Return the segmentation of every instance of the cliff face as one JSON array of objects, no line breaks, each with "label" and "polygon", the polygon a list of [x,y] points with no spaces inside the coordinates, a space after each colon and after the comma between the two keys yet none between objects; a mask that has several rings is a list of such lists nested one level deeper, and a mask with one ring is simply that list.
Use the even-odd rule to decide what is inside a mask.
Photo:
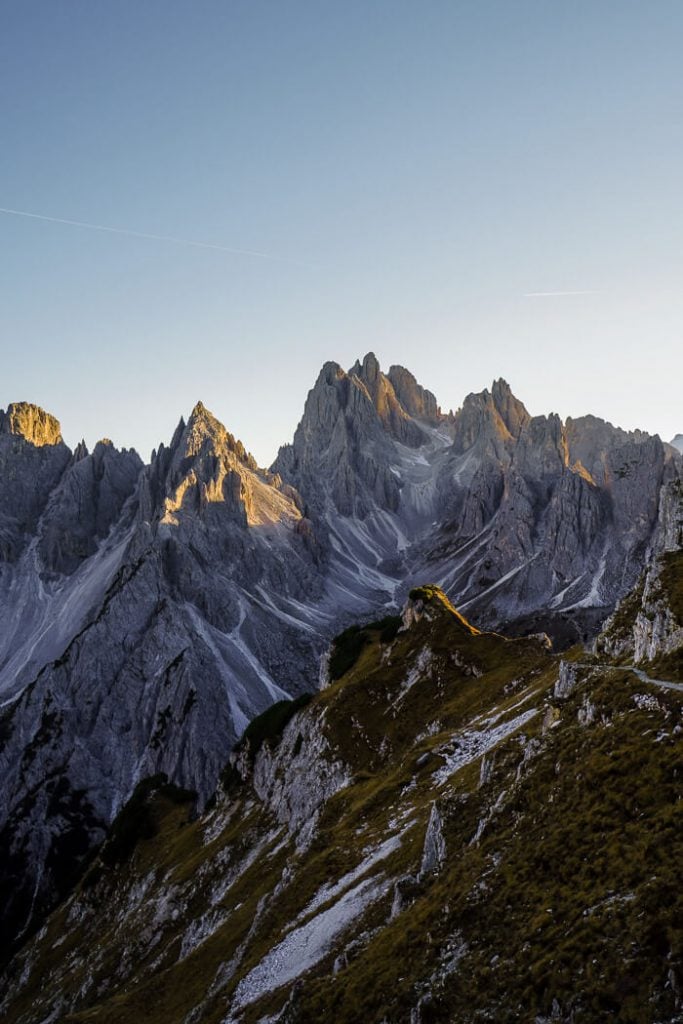
[{"label": "cliff face", "polygon": [[683,519],[683,488],[679,479],[664,486],[661,496],[659,517],[649,561],[636,589],[620,602],[614,614],[609,618],[596,642],[596,649],[624,661],[631,660],[648,670],[648,663],[654,662],[656,668],[675,672],[680,662],[680,650],[683,645]]},{"label": "cliff face", "polygon": [[24,402],[9,404],[7,411],[0,410],[0,433],[21,438],[36,447],[61,445],[63,442],[60,425],[57,419],[36,405]]}]

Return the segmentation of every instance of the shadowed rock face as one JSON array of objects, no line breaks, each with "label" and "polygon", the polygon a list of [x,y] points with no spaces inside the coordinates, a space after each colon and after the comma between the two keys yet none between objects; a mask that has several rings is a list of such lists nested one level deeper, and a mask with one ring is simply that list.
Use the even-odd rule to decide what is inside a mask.
[{"label": "shadowed rock face", "polygon": [[335,363],[326,363],[313,389],[308,396],[302,421],[296,431],[293,444],[282,448],[272,469],[284,479],[291,481],[314,508],[322,508],[327,494],[340,515],[363,517],[376,507],[397,510],[399,502],[399,487],[389,467],[393,443],[400,439],[408,446],[418,446],[425,437],[418,425],[401,406],[388,379],[379,372],[375,358],[371,354],[346,373]]},{"label": "shadowed rock face", "polygon": [[124,505],[132,494],[143,465],[142,461],[134,450],[117,451],[110,441],[99,441],[91,455],[83,445],[78,448],[59,483],[51,496],[40,523],[38,552],[46,571],[55,574],[70,575],[88,558],[96,553],[98,545],[120,519]]},{"label": "shadowed rock face", "polygon": [[0,411],[0,560],[14,562],[33,535],[50,496],[57,485],[70,459],[70,450],[62,443],[59,422],[37,406],[19,403],[10,405],[7,412]]},{"label": "shadowed rock face", "polygon": [[639,574],[655,533],[662,485],[680,475],[680,458],[656,437],[624,432],[590,416],[564,423],[555,415],[531,418],[504,381],[466,399],[457,414],[442,415],[434,398],[401,366],[384,375],[372,353],[348,370],[327,362],[309,396],[292,444],[282,448],[271,470],[260,469],[246,450],[200,402],[145,467],[133,451],[117,451],[109,441],[71,453],[60,437],[58,421],[34,407],[14,406],[0,418],[0,677],[0,864],[7,865],[0,893],[8,934],[18,934],[68,883],[67,863],[83,857],[141,778],[161,771],[207,800],[235,741],[251,718],[280,698],[316,688],[319,657],[340,626],[396,608],[412,585],[432,579],[481,627],[533,632],[544,630],[567,642],[594,631]]}]

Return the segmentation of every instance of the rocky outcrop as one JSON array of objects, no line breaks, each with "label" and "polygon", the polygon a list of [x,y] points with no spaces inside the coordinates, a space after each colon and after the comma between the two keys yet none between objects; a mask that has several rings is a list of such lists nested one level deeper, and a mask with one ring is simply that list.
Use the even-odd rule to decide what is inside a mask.
[{"label": "rocky outcrop", "polygon": [[332,749],[324,727],[324,718],[312,711],[304,711],[289,723],[276,747],[272,750],[268,743],[264,743],[256,755],[252,769],[244,758],[238,760],[242,777],[250,780],[259,797],[281,823],[295,836],[298,849],[302,850],[310,843],[322,808],[333,795],[350,784],[352,775]]},{"label": "rocky outcrop", "polygon": [[646,573],[641,605],[633,627],[634,661],[639,662],[668,655],[678,650],[683,644],[683,602],[681,598],[681,573],[683,569],[683,483],[679,480],[663,488],[657,532],[654,545],[655,557]]},{"label": "rocky outcrop", "polygon": [[120,520],[124,506],[133,493],[143,466],[142,460],[134,450],[118,450],[106,439],[97,443],[91,455],[83,444],[75,452],[40,521],[38,551],[46,572],[54,574],[70,575],[88,558],[96,553],[99,544]]},{"label": "rocky outcrop", "polygon": [[0,433],[7,434],[22,438],[38,448],[47,445],[61,445],[63,442],[60,425],[57,419],[39,407],[26,402],[10,403],[6,412],[0,409]]},{"label": "rocky outcrop", "polygon": [[446,858],[446,844],[443,832],[442,819],[435,801],[432,806],[424,842],[423,850],[418,879],[423,880],[439,872]]},{"label": "rocky outcrop", "polygon": [[648,602],[647,612],[639,612],[633,627],[633,643],[634,659],[636,663],[653,660],[658,657],[673,653],[683,645],[683,627],[672,613],[665,601],[655,599]]},{"label": "rocky outcrop", "polygon": [[576,664],[570,661],[560,660],[558,678],[553,691],[553,695],[556,701],[566,701],[578,684],[578,670]]},{"label": "rocky outcrop", "polygon": [[639,663],[670,655],[679,649],[683,643],[683,605],[680,594],[680,580],[683,567],[683,483],[678,479],[663,486],[660,498],[658,521],[648,556],[647,567],[643,573],[638,588],[624,598],[606,622],[595,643],[595,652],[632,660]]},{"label": "rocky outcrop", "polygon": [[21,403],[10,405],[6,414],[0,410],[0,561],[15,562],[35,533],[38,521],[53,491],[59,482],[71,458],[70,450],[62,443],[58,421],[38,407]]},{"label": "rocky outcrop", "polygon": [[397,400],[408,415],[436,426],[442,422],[444,418],[433,393],[423,388],[416,380],[410,371],[398,365],[390,366],[387,376],[393,387]]}]

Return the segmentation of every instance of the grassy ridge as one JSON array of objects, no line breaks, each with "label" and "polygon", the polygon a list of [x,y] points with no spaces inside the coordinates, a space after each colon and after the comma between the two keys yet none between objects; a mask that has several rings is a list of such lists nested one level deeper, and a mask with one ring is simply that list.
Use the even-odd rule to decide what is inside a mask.
[{"label": "grassy ridge", "polygon": [[[580,646],[563,656],[578,663],[576,685],[567,698],[554,699],[559,662],[535,639],[512,640],[473,631],[434,587],[427,590],[428,613],[406,631],[386,620],[361,627],[337,639],[344,673],[303,707],[287,701],[251,724],[250,746],[267,742],[275,759],[282,730],[296,713],[303,743],[313,721],[324,730],[330,757],[344,763],[354,780],[326,802],[310,845],[300,847],[251,789],[234,778],[207,815],[194,820],[184,799],[153,780],[119,824],[122,855],[101,859],[99,873],[50,919],[46,931],[15,964],[17,978],[30,965],[30,985],[18,990],[5,1012],[8,1024],[36,1024],[69,996],[60,1020],[117,1024],[128,1022],[218,1024],[226,1020],[237,985],[293,930],[335,904],[329,887],[355,870],[355,879],[388,879],[387,893],[356,920],[295,989],[291,983],[246,1006],[239,1020],[251,1024],[287,1009],[283,1024],[380,1022],[404,1024],[420,1002],[420,1022],[515,1022],[549,1018],[583,1024],[611,1020],[635,1024],[677,1020],[677,991],[683,991],[683,846],[680,741],[683,730],[680,694],[650,688],[624,666],[593,665]],[[537,712],[483,756],[474,754],[440,783],[447,751],[466,749],[471,737],[511,722],[526,710]],[[440,873],[417,880],[425,833],[435,801],[441,817],[447,856]],[[402,838],[379,865],[363,869],[371,851],[399,832]],[[405,907],[392,917],[393,880],[402,879]],[[281,777],[308,767],[280,764]]]}]

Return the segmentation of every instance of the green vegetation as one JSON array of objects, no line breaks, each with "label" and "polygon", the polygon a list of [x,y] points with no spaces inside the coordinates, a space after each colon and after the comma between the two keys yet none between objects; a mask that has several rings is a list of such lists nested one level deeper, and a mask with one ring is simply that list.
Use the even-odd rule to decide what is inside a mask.
[{"label": "green vegetation", "polygon": [[[139,841],[153,838],[159,832],[158,808],[154,798],[159,797],[175,805],[195,804],[196,793],[180,788],[169,782],[163,773],[144,779],[139,783],[130,799],[123,807],[112,824],[109,835],[100,852],[101,862],[110,867],[125,863],[130,857]],[[87,884],[92,884],[93,879],[86,876]]]},{"label": "green vegetation", "polygon": [[364,647],[379,636],[379,641],[384,644],[391,643],[397,635],[402,623],[401,615],[392,615],[370,623],[362,627],[355,625],[350,627],[336,637],[333,642],[329,668],[330,677],[333,681],[339,679],[354,667]]},{"label": "green vegetation", "polygon": [[[295,988],[292,980],[243,1008],[239,1020],[249,1024],[277,1015],[288,1002],[287,1024],[407,1022],[421,997],[423,1024],[507,1024],[555,1016],[581,1024],[613,1020],[630,1024],[677,1020],[676,993],[683,989],[683,803],[680,798],[681,694],[650,687],[625,666],[591,663],[580,645],[562,656],[577,663],[577,686],[560,702],[552,698],[559,662],[536,641],[475,633],[436,588],[415,588],[429,593],[430,610],[406,631],[386,619],[346,632],[337,641],[349,667],[300,712],[297,752],[303,749],[314,718],[329,743],[329,759],[343,763],[354,780],[325,803],[309,845],[297,844],[274,814],[236,773],[209,813],[194,821],[161,780],[147,780],[118,818],[111,835],[115,856],[49,919],[47,930],[30,948],[30,981],[8,1005],[7,1024],[43,1019],[65,993],[74,1009],[59,1018],[71,1024],[176,1024],[201,1007],[200,1024],[219,1024],[228,1017],[236,987],[285,936],[335,903],[333,886],[353,871],[355,881],[388,879],[386,893],[366,909]],[[435,774],[445,765],[445,750],[467,749],[468,737],[510,722],[526,710],[535,713],[486,753],[485,771],[477,749],[439,783]],[[417,881],[427,824],[435,800],[442,820],[447,856],[440,873]],[[275,747],[298,702],[282,702],[250,725],[244,739]],[[367,866],[370,852],[399,833],[401,838],[379,864]],[[405,909],[392,916],[395,879],[405,895]],[[278,785],[301,768],[289,762],[278,765]]]},{"label": "green vegetation", "polygon": [[370,628],[379,630],[379,637],[380,643],[385,644],[391,643],[396,637],[402,625],[402,617],[399,615],[387,616],[380,620],[372,624]]},{"label": "green vegetation", "polygon": [[264,742],[268,742],[271,748],[277,745],[287,724],[298,711],[307,706],[311,699],[311,694],[304,694],[295,699],[279,701],[272,705],[264,712],[251,721],[242,735],[238,748],[248,742],[250,759],[253,761]]},{"label": "green vegetation", "polygon": [[369,631],[355,625],[350,627],[336,637],[334,641],[329,666],[330,680],[336,680],[340,678],[354,666],[364,646],[371,641]]},{"label": "green vegetation", "polygon": [[677,622],[683,626],[683,550],[668,552],[661,556],[660,584],[675,618]]},{"label": "green vegetation", "polygon": [[[518,784],[514,785],[522,753],[518,742],[509,741],[496,752],[491,776],[482,790],[475,787],[457,801],[442,800],[448,857],[446,870],[418,896],[405,915],[386,925],[332,984],[322,975],[303,989],[295,1018],[297,1024],[310,1024],[327,1014],[341,1024],[362,1020],[405,1020],[452,943],[468,946],[458,971],[431,986],[427,1020],[437,1022],[492,1020],[506,1024],[551,1014],[556,999],[562,1014],[581,1024],[611,1019],[637,1024],[673,1019],[674,999],[667,973],[683,978],[683,910],[680,883],[680,859],[683,852],[683,808],[680,801],[680,754],[673,731],[681,721],[680,703],[674,695],[658,697],[663,711],[639,710],[633,700],[634,678],[615,671],[582,686],[560,711],[561,727],[550,732]],[[595,707],[596,725],[579,725],[577,713],[588,694]],[[470,843],[481,814],[492,815],[479,845]],[[666,723],[666,737],[656,743],[658,723]]]},{"label": "green vegetation", "polygon": [[[645,584],[646,574],[644,571],[635,588],[620,601],[609,623],[609,629],[604,632],[612,644],[620,642],[629,643],[632,639],[632,632],[635,619],[642,606],[642,601]],[[626,651],[625,660],[630,656],[630,652]]]}]

